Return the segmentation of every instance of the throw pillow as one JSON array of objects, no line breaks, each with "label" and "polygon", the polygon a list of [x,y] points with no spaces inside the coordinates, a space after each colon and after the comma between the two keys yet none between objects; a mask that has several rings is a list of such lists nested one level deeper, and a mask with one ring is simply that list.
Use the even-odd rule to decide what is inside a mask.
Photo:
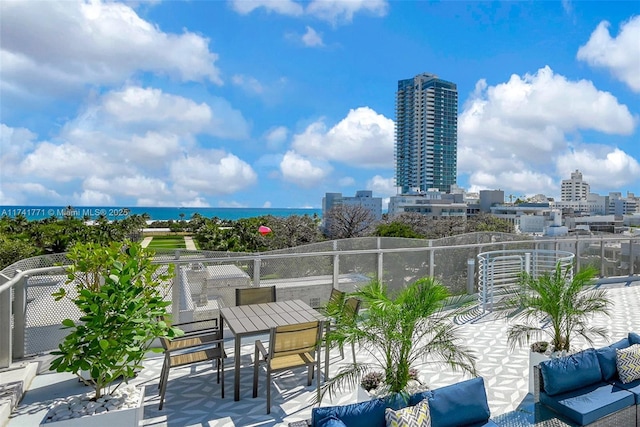
[{"label": "throw pillow", "polygon": [[640,379],[640,344],[635,344],[627,348],[616,350],[616,363],[620,380],[625,384],[629,383],[637,379]]},{"label": "throw pillow", "polygon": [[431,422],[429,408],[427,399],[426,399],[413,406],[406,407],[398,410],[394,410],[390,408],[385,408],[385,419],[387,427],[431,427]]}]

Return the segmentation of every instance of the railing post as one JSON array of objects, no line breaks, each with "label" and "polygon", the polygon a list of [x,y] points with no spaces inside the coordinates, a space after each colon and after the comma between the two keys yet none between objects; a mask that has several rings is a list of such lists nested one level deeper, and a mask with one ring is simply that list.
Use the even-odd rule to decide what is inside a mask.
[{"label": "railing post", "polygon": [[634,266],[633,247],[633,239],[634,238],[630,237],[629,242],[629,276],[635,275],[634,274]]},{"label": "railing post", "polygon": [[253,280],[254,286],[260,286],[260,278],[261,260],[258,256],[254,259]]},{"label": "railing post", "polygon": [[333,258],[333,287],[337,289],[338,288],[339,280],[339,255],[337,251],[337,242],[335,239],[333,242],[333,249],[334,253]]},{"label": "railing post", "polygon": [[[26,321],[26,286],[28,278],[27,276],[23,276],[16,284],[14,288],[13,314],[14,318],[12,355],[14,360],[16,360],[24,358]],[[20,270],[16,270],[16,274],[20,273]]]},{"label": "railing post", "polygon": [[575,256],[576,264],[576,271],[580,271],[580,265],[581,267],[579,252],[580,247],[579,242],[579,237],[580,236],[576,235],[575,248],[574,252]]},{"label": "railing post", "polygon": [[470,295],[474,293],[475,287],[475,259],[472,258],[467,260],[467,294]]},{"label": "railing post", "polygon": [[605,261],[604,240],[603,236],[601,236],[600,247],[600,255],[601,259],[600,266],[600,277],[605,277]]},{"label": "railing post", "polygon": [[[172,323],[178,323],[181,321],[180,304],[182,281],[181,267],[178,263],[174,263],[174,273],[172,288]],[[180,255],[179,251],[175,251],[175,259],[179,259]]]},{"label": "railing post", "polygon": [[[0,368],[9,368],[12,362],[12,349],[11,308],[11,289],[8,289],[1,293],[0,294]],[[5,275],[0,275],[0,286],[10,280]]]},{"label": "railing post", "polygon": [[531,273],[531,253],[527,252],[526,254],[525,252],[525,263],[524,270],[529,276]]},{"label": "railing post", "polygon": [[[434,252],[433,250],[429,250],[429,275],[430,277],[434,277],[435,265],[434,266],[435,262]],[[433,241],[430,239],[428,242],[428,246],[432,248]]]},{"label": "railing post", "polygon": [[383,278],[383,253],[381,250],[378,254],[377,259],[377,280],[381,282]]}]

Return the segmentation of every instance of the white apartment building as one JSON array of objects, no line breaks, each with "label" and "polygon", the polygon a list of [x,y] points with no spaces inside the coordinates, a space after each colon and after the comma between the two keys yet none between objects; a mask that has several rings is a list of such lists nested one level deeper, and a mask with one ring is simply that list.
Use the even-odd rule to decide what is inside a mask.
[{"label": "white apartment building", "polygon": [[563,180],[561,184],[561,198],[562,202],[587,200],[590,190],[589,184],[583,181],[582,174],[579,170],[577,170],[571,174],[571,178],[567,180]]},{"label": "white apartment building", "polygon": [[[382,198],[378,197],[373,197],[372,191],[366,190],[360,190],[356,192],[355,197],[343,196],[342,193],[326,193],[322,200],[322,205],[323,223],[327,217],[327,213],[334,207],[339,205],[346,206],[361,206],[371,212],[375,220],[380,220],[382,217]],[[324,225],[326,228],[326,223]]]},{"label": "white apartment building", "polygon": [[446,194],[435,189],[429,189],[426,191],[392,196],[389,203],[388,212],[389,216],[393,216],[405,212],[409,212],[418,213],[433,217],[461,217],[466,219],[467,209],[467,204],[463,202],[463,194]]}]

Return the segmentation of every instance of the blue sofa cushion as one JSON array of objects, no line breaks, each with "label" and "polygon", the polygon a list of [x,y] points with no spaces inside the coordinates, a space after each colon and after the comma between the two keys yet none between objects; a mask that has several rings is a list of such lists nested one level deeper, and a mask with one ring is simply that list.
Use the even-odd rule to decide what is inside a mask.
[{"label": "blue sofa cushion", "polygon": [[635,399],[632,393],[602,382],[597,384],[593,384],[586,387],[565,393],[552,396],[543,392],[540,393],[540,402],[550,407],[559,413],[582,425],[590,424],[603,417],[635,404]]},{"label": "blue sofa cushion", "polygon": [[612,383],[615,387],[626,390],[634,394],[635,400],[635,405],[640,405],[640,379],[631,382],[626,384],[618,379]]},{"label": "blue sofa cushion", "polygon": [[346,427],[346,423],[345,425],[340,419],[333,415],[319,421],[318,423],[318,427]]},{"label": "blue sofa cushion", "polygon": [[629,332],[628,337],[630,344],[640,344],[640,334],[632,332]]},{"label": "blue sofa cushion", "polygon": [[572,391],[602,381],[602,374],[595,349],[588,349],[583,351],[564,357],[544,361],[539,364],[543,379],[544,392],[551,396]]},{"label": "blue sofa cushion", "polygon": [[614,381],[617,377],[616,356],[616,349],[622,349],[630,347],[630,343],[628,338],[624,338],[609,346],[598,349],[596,351],[602,374],[602,379],[606,382]]},{"label": "blue sofa cushion", "polygon": [[483,378],[481,377],[476,378],[433,390],[431,398],[429,398],[429,405],[433,427],[457,427],[473,425],[475,424],[484,425],[488,422],[490,415]]},{"label": "blue sofa cushion", "polygon": [[471,424],[464,427],[499,427],[494,421],[490,420],[483,422]]},{"label": "blue sofa cushion", "polygon": [[418,403],[425,399],[431,398],[433,395],[432,391],[428,390],[426,391],[421,392],[411,395],[409,398],[408,406],[414,406]]},{"label": "blue sofa cushion", "polygon": [[311,423],[312,427],[319,427],[319,422],[324,419],[333,416],[341,420],[347,427],[386,427],[384,414],[386,405],[384,399],[374,399],[369,401],[341,406],[319,407],[312,409],[312,418]]}]

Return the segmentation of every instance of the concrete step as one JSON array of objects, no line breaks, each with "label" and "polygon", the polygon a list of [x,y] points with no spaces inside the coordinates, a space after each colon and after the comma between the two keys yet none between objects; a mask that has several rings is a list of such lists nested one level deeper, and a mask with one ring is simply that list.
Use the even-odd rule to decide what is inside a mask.
[{"label": "concrete step", "polygon": [[39,362],[25,362],[23,363],[16,363],[9,368],[0,372],[0,427],[5,427],[8,423],[11,412],[20,401],[25,393],[29,388],[38,371]]}]

